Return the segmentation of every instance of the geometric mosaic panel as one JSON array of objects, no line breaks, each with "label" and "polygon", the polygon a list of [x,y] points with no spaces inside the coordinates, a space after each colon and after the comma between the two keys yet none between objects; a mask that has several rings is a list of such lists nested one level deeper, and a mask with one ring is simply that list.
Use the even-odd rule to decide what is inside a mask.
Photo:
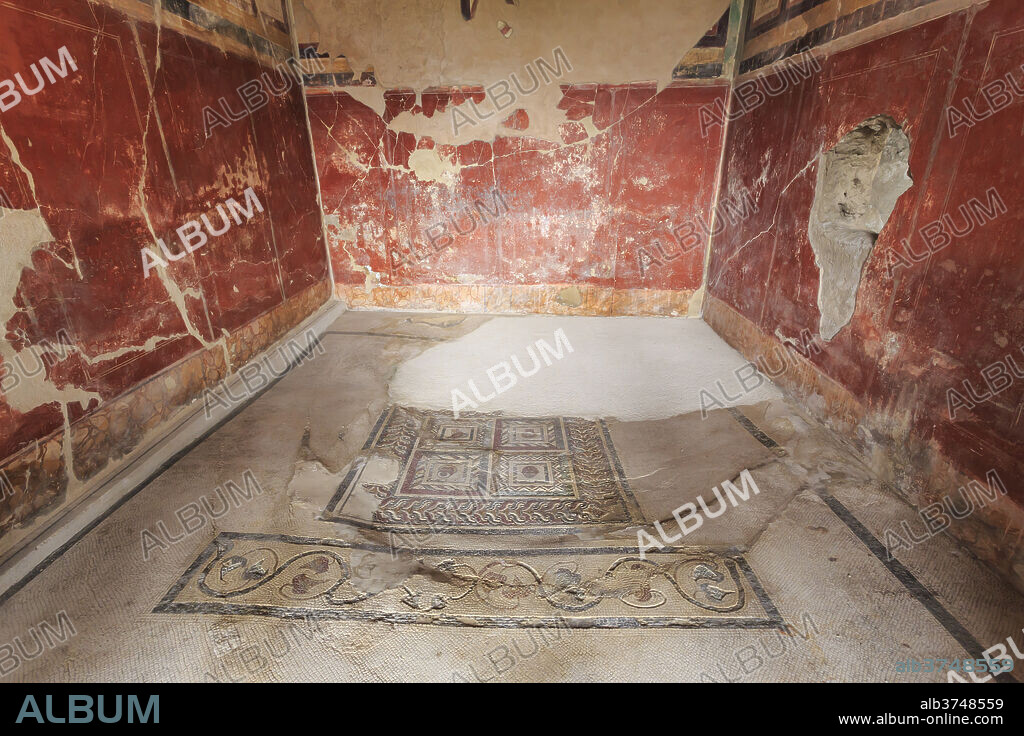
[{"label": "geometric mosaic panel", "polygon": [[594,527],[619,527],[642,520],[639,508],[627,484],[604,422],[571,417],[514,417],[495,415],[423,411],[393,405],[384,411],[346,477],[321,517],[382,531],[491,534],[527,531],[531,533],[564,533]]}]

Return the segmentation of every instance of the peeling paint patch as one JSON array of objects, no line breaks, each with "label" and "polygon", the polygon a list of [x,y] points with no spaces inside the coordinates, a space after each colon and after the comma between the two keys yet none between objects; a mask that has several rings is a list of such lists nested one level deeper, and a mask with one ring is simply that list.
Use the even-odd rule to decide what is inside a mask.
[{"label": "peeling paint patch", "polygon": [[[0,326],[6,326],[18,311],[15,300],[24,269],[32,269],[32,255],[37,249],[55,240],[39,208],[32,210],[15,210],[0,208],[0,243],[4,243],[4,252],[0,262]],[[86,406],[93,399],[99,398],[98,394],[70,387],[60,388],[48,381],[44,372],[18,372],[20,381],[13,389],[3,395],[4,401],[15,410],[26,413],[43,404],[77,401]],[[9,366],[14,366],[17,351],[14,345],[6,339],[0,339],[0,359]]]},{"label": "peeling paint patch", "polygon": [[460,168],[449,159],[441,157],[435,149],[417,149],[410,154],[408,163],[410,171],[421,181],[434,181],[443,183],[452,184]]}]

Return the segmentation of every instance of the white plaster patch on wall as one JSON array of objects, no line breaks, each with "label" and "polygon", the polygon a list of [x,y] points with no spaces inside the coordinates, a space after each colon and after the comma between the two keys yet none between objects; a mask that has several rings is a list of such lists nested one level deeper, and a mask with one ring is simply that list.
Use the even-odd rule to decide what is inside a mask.
[{"label": "white plaster patch on wall", "polygon": [[384,96],[385,88],[379,86],[356,86],[346,87],[344,91],[353,98],[372,109],[378,116],[383,117],[386,110]]},{"label": "white plaster patch on wall", "polygon": [[[18,310],[14,300],[24,269],[32,269],[32,254],[39,247],[54,240],[48,226],[39,209],[27,210],[0,208],[0,241],[4,246],[3,256],[0,260],[0,324],[6,335],[6,325],[14,317]],[[2,395],[3,400],[15,410],[25,413],[41,405],[54,402],[63,403],[78,401],[85,407],[92,398],[99,398],[98,394],[70,387],[59,388],[47,380],[45,371],[33,372],[19,372],[20,382],[10,390]],[[0,359],[9,366],[15,366],[14,358],[19,353],[7,339],[0,339]]]},{"label": "white plaster patch on wall", "polygon": [[824,340],[830,340],[852,319],[864,264],[878,237],[893,211],[900,196],[914,184],[908,174],[910,142],[900,126],[891,117],[880,115],[866,120],[844,136],[834,147],[820,156],[814,200],[808,223],[808,235],[820,273],[818,299],[820,315],[819,331]]},{"label": "white plaster patch on wall", "polygon": [[347,227],[343,228],[340,223],[340,218],[338,214],[326,214],[325,212],[324,217],[325,226],[336,228],[336,235],[342,239],[355,242],[356,231],[354,227]]},{"label": "white plaster patch on wall", "polygon": [[[460,105],[451,105],[443,112],[436,112],[430,117],[405,111],[399,113],[388,124],[389,130],[411,133],[418,138],[429,137],[439,144],[459,145],[472,141],[492,141],[498,136],[527,136],[562,143],[559,125],[571,122],[566,116],[566,111],[556,108],[563,96],[556,79],[550,85],[541,84],[537,91],[530,95],[519,97],[516,104],[504,110],[497,110],[489,98],[477,105],[468,100]],[[530,122],[528,128],[521,130],[506,127],[501,124],[518,108],[526,109]],[[579,121],[589,131],[597,132],[591,121],[591,117]],[[360,88],[348,87],[345,92]]]},{"label": "white plaster patch on wall", "polygon": [[[430,349],[400,365],[388,388],[391,402],[418,408],[452,411],[451,387],[467,385],[516,351],[522,365],[533,365],[524,348],[542,338],[550,342],[553,332],[561,327],[573,346],[572,360],[557,361],[491,399],[481,411],[511,413],[529,416],[579,416],[587,418],[612,417],[629,421],[659,419],[700,410],[700,389],[744,366],[746,361],[715,334],[706,323],[696,320],[673,320],[656,318],[526,316],[493,318],[468,335]],[[768,382],[740,399],[744,405],[782,397],[778,390]]]},{"label": "white plaster patch on wall", "polygon": [[458,172],[461,167],[448,158],[442,158],[435,149],[417,149],[410,154],[408,163],[411,171],[420,181],[434,181],[453,186],[457,179]]},{"label": "white plaster patch on wall", "polygon": [[365,275],[364,288],[368,293],[380,285],[380,276],[374,272],[369,265],[361,265],[357,263],[355,255],[349,249],[349,245],[357,245],[359,232],[355,226],[341,226],[339,214],[326,214],[324,218],[325,224],[331,237],[331,247],[340,247],[348,258],[350,269]]}]

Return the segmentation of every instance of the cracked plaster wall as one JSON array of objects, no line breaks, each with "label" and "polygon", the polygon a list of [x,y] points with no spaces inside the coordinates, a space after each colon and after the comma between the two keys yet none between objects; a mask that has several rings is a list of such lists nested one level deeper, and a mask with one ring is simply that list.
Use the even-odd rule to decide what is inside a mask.
[{"label": "cracked plaster wall", "polygon": [[[225,38],[222,49],[212,33],[192,31],[206,40],[185,37],[180,19],[161,9],[117,8],[102,3],[55,0],[34,10],[0,6],[0,79],[33,78],[29,65],[65,46],[78,67],[0,114],[0,237],[5,251],[0,263],[0,355],[4,379],[0,402],[0,468],[7,478],[0,506],[0,534],[65,498],[73,498],[98,471],[129,452],[177,408],[243,361],[239,355],[259,351],[326,299],[327,263],[301,92],[297,85],[248,117],[204,136],[202,109],[224,97],[240,110],[237,87],[271,70],[274,62]],[[181,249],[174,230],[232,196],[239,200],[248,185],[257,191],[265,212],[211,240],[200,250],[144,278],[140,252],[161,237],[174,252]]]},{"label": "cracked plaster wall", "polygon": [[[748,187],[759,204],[758,214],[730,225],[715,240],[709,263],[708,286],[716,329],[751,358],[807,329],[820,347],[807,356],[814,375],[799,369],[798,393],[813,407],[846,427],[879,460],[877,470],[898,489],[923,505],[957,489],[958,482],[947,467],[983,482],[994,468],[1009,488],[1009,496],[956,532],[984,557],[1022,574],[1020,511],[1024,503],[1024,379],[990,385],[982,373],[1012,361],[1024,367],[1024,258],[1018,246],[1024,215],[1014,207],[966,233],[961,207],[994,186],[1005,203],[1019,200],[1021,192],[1017,152],[1024,127],[1024,98],[1018,95],[997,112],[987,107],[982,89],[1009,76],[1023,90],[1024,5],[1010,0],[995,0],[920,23],[889,26],[884,35],[819,48],[820,71],[799,85],[791,85],[731,124],[723,164],[723,196]],[[881,216],[898,195],[886,226],[866,207],[859,231],[879,235],[861,267],[851,258],[846,303],[823,304],[818,295],[835,287],[827,268],[820,272],[813,220],[815,195],[827,176],[820,157],[863,122],[881,114],[898,123],[910,141],[909,164],[914,186],[898,197],[907,184],[902,163],[892,169],[894,186],[876,211]],[[921,228],[946,218],[963,234],[930,253]],[[948,112],[964,100],[978,101],[978,118],[950,137]],[[966,382],[978,400],[952,414],[949,405],[950,390],[968,393]]]},{"label": "cracked plaster wall", "polygon": [[[298,41],[319,43],[318,52],[345,55],[356,77],[372,66],[378,85],[307,91],[335,278],[341,292],[396,288],[390,305],[459,309],[480,308],[463,297],[465,287],[501,286],[511,294],[499,311],[577,310],[586,313],[630,313],[655,300],[672,301],[664,313],[686,314],[701,285],[707,237],[698,227],[699,242],[680,244],[671,229],[709,220],[721,143],[720,126],[702,136],[700,107],[724,101],[726,86],[722,80],[671,81],[673,68],[721,16],[729,3],[661,3],[638,12],[633,3],[481,3],[473,21],[462,20],[457,3],[335,5],[307,0],[296,4]],[[529,88],[526,66],[541,57],[554,64],[553,48],[561,47],[573,70],[497,113],[483,89],[514,74]],[[493,208],[493,190],[500,191],[509,211],[486,222],[472,216],[478,202]],[[465,108],[478,121],[455,129],[453,114]],[[569,287],[588,289],[583,299],[562,299]],[[502,17],[513,27],[512,37],[503,38],[496,27]],[[538,298],[533,287],[549,289]]]}]

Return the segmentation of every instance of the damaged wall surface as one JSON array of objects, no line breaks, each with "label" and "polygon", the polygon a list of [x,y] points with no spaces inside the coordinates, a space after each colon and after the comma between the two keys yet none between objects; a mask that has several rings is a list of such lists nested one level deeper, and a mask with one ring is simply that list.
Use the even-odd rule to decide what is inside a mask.
[{"label": "damaged wall surface", "polygon": [[[462,20],[457,3],[431,2],[410,9],[367,3],[344,6],[306,0],[297,6],[297,35],[324,57],[344,54],[352,85],[309,89],[309,107],[338,296],[352,305],[508,311],[687,314],[700,287],[711,219],[722,127],[703,128],[700,109],[723,105],[727,86],[722,80],[672,80],[677,67],[698,76],[720,73],[728,2],[668,2],[637,14],[632,3],[481,3],[472,21]],[[504,22],[512,28],[508,36],[498,31]]]},{"label": "damaged wall surface", "polygon": [[[335,275],[342,296],[356,296],[366,286],[496,286],[571,285],[597,295],[585,311],[610,312],[612,290],[652,289],[679,292],[665,309],[685,314],[689,297],[700,287],[722,132],[718,127],[705,139],[700,136],[699,109],[725,97],[725,85],[693,86],[677,83],[657,93],[654,84],[569,86],[563,90],[560,105],[576,120],[586,117],[598,133],[591,138],[578,122],[563,128],[564,139],[558,143],[520,136],[507,136],[455,146],[388,129],[388,120],[418,103],[416,93],[389,90],[383,117],[344,92],[309,97],[309,108]],[[446,91],[421,94],[422,116],[466,98]],[[413,165],[416,155],[430,151],[439,165],[427,175]],[[437,306],[459,309],[462,298],[457,288],[438,298]],[[530,311],[549,311],[552,304],[542,301],[520,305]],[[516,309],[511,295],[504,304],[488,305],[497,312]],[[548,289],[542,299],[558,299],[558,289]],[[631,303],[624,310],[642,309],[644,305]]]},{"label": "damaged wall surface", "polygon": [[[1017,173],[1001,142],[1019,143],[1024,113],[1024,8],[1011,0],[838,0],[826,3],[748,2],[747,41],[738,56],[726,57],[726,0],[663,2],[637,13],[635,2],[481,2],[472,21],[462,19],[456,2],[391,3],[300,0],[296,37],[278,3],[166,2],[49,0],[39,6],[0,0],[5,41],[0,54],[0,232],[6,252],[0,268],[0,553],[18,528],[84,493],[87,483],[133,450],[163,421],[336,295],[352,306],[498,312],[697,315],[747,353],[819,338],[804,354],[813,408],[861,422],[864,444],[893,439],[905,474],[893,478],[924,497],[934,490],[931,459],[940,458],[978,479],[998,470],[1018,505],[1024,502],[1024,324]],[[327,70],[308,75],[306,92],[273,69],[294,43]],[[223,218],[226,229],[193,249],[176,228],[204,217]],[[231,225],[221,208],[229,198],[246,201],[258,196],[258,211]],[[771,64],[817,50],[798,70]],[[733,64],[759,74],[730,79]],[[735,48],[740,21],[733,17],[728,37]],[[832,166],[857,159],[845,174]]]},{"label": "damaged wall surface", "polygon": [[859,125],[843,137],[835,147],[824,154],[818,164],[816,189],[808,226],[808,235],[819,271],[818,309],[821,313],[819,331],[823,339],[831,340],[852,317],[863,266],[879,234],[891,215],[897,200],[913,183],[907,175],[910,142],[895,122],[884,116],[876,116]]},{"label": "damaged wall surface", "polygon": [[[677,63],[729,9],[729,0],[664,0],[639,10],[632,0],[609,0],[597,4],[586,0],[561,0],[557,3],[519,0],[512,6],[500,0],[482,0],[470,22],[463,19],[458,2],[427,0],[415,3],[382,3],[371,0],[352,0],[341,4],[332,0],[295,0],[297,40],[316,44],[319,53],[344,56],[357,77],[370,70],[382,89],[403,87],[420,90],[438,86],[493,85],[515,74],[527,85],[528,66],[538,58],[551,59],[554,48],[560,48],[572,64],[561,81],[571,83],[657,81],[660,87],[668,86]],[[535,109],[534,119],[561,117],[559,109],[544,103]],[[556,90],[550,100],[558,103]]]},{"label": "damaged wall surface", "polygon": [[[1024,428],[1020,421],[1024,399],[1024,257],[1019,247],[1021,186],[1017,159],[1005,153],[1019,148],[1024,120],[1024,5],[1008,0],[976,6],[819,58],[821,69],[800,85],[793,85],[730,124],[723,175],[723,193],[748,186],[758,201],[757,215],[727,227],[715,238],[709,267],[705,318],[722,334],[751,354],[807,331],[828,339],[825,328],[819,334],[819,292],[833,295],[840,284],[818,269],[808,227],[823,154],[863,121],[882,114],[897,122],[910,140],[909,175],[914,185],[901,195],[865,262],[850,322],[807,356],[822,378],[808,380],[833,415],[843,414],[839,395],[864,408],[852,416],[877,433],[860,432],[869,442],[889,435],[906,472],[894,480],[907,492],[926,498],[934,489],[929,458],[947,458],[959,470],[981,479],[995,469],[1018,505],[1024,501]],[[1019,534],[1008,520],[995,531],[992,544],[1019,546]],[[1013,552],[987,555],[1007,561]]]},{"label": "damaged wall surface", "polygon": [[[329,298],[328,268],[301,88],[297,80],[285,91],[273,58],[171,13],[132,2],[130,13],[93,2],[57,0],[35,3],[0,2],[0,79],[0,103],[0,236],[5,244],[0,277],[0,376],[0,463],[5,487],[0,502],[0,534],[81,491],[85,482],[138,445],[144,436],[177,409],[276,339]],[[261,107],[246,115],[237,88],[268,73],[278,91]],[[176,229],[205,215],[220,234],[189,252]],[[205,107],[221,110],[220,98],[239,116],[231,125],[204,130]],[[250,208],[252,218],[222,219],[224,202],[232,198]],[[167,264],[146,272],[141,249],[165,255]],[[289,51],[246,32],[253,44],[283,56]],[[270,26],[266,37],[287,43],[288,28]],[[64,68],[47,81],[42,56]],[[250,187],[260,204],[258,209],[245,197]],[[252,29],[266,27],[251,17]]]}]

